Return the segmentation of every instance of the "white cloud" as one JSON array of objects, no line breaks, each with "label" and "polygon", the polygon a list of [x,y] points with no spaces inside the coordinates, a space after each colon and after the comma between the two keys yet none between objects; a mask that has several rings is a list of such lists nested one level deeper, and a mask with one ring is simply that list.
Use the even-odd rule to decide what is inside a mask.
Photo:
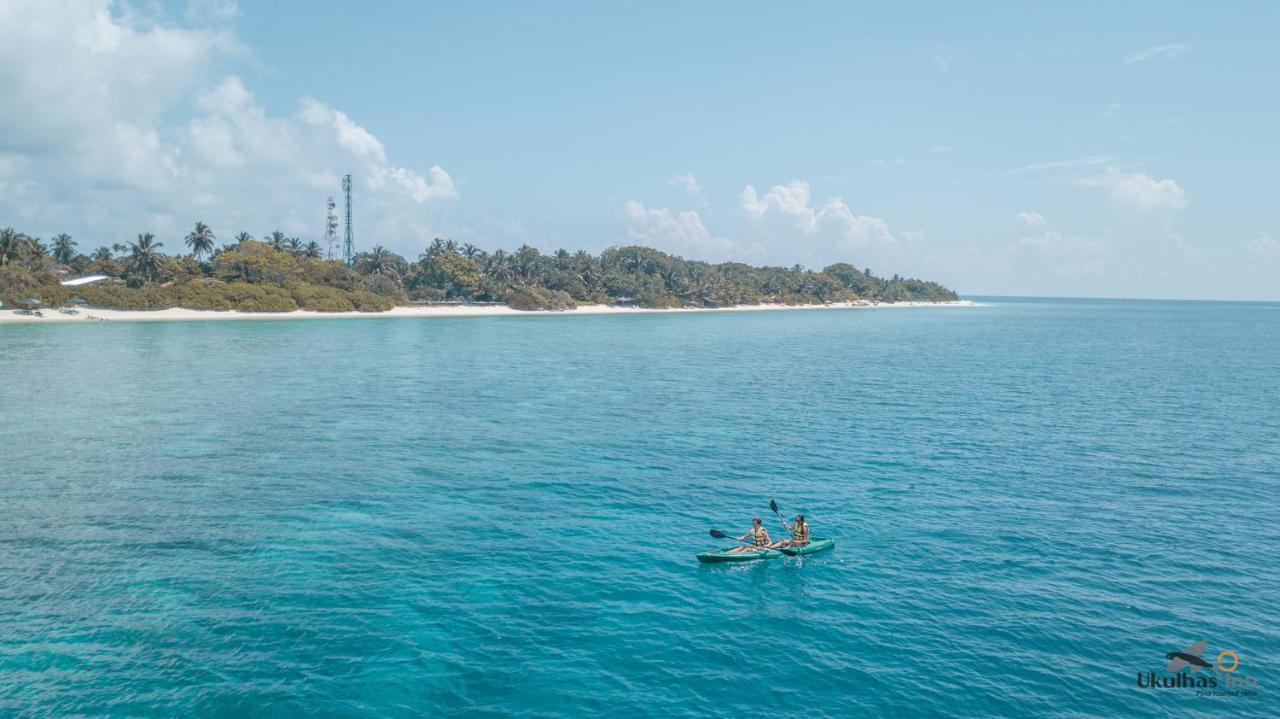
[{"label": "white cloud", "polygon": [[703,199],[703,190],[696,177],[691,173],[679,174],[674,175],[666,181],[670,184],[682,188],[699,199]]},{"label": "white cloud", "polygon": [[1182,209],[1187,203],[1185,192],[1173,179],[1158,180],[1148,174],[1137,172],[1127,172],[1111,167],[1102,175],[1075,179],[1075,183],[1083,186],[1104,188],[1115,202],[1145,211],[1165,211]]},{"label": "white cloud", "polygon": [[696,211],[686,211],[675,213],[665,208],[649,208],[637,200],[628,200],[623,207],[628,222],[627,237],[629,242],[649,246],[691,259],[711,261],[759,261],[766,255],[759,245],[742,245],[724,237],[711,235]]},{"label": "white cloud", "polygon": [[[296,114],[272,116],[238,77],[225,75],[222,66],[241,57],[244,49],[225,29],[175,28],[135,14],[114,14],[108,0],[71,0],[57,4],[32,0],[0,2],[0,82],[6,106],[24,110],[0,113],[0,180],[0,212],[34,233],[72,232],[84,247],[110,243],[143,231],[155,231],[171,250],[180,247],[178,236],[197,219],[211,224],[223,239],[245,229],[256,235],[275,228],[319,240],[326,196],[339,194],[340,176],[349,172],[354,176],[357,244],[381,243],[407,252],[439,230],[430,206],[459,196],[454,180],[438,165],[423,173],[392,163],[384,144],[348,115],[317,100],[302,99]],[[233,2],[199,2],[188,6],[188,18],[227,21],[239,11]]]},{"label": "white cloud", "polygon": [[1184,44],[1163,44],[1129,53],[1123,59],[1124,64],[1134,64],[1156,59],[1169,60],[1190,51],[1190,47]]},{"label": "white cloud", "polygon": [[801,180],[794,180],[786,185],[775,185],[761,197],[754,186],[746,185],[740,196],[742,209],[749,218],[760,221],[771,209],[792,218],[798,228],[809,234],[817,233],[826,226],[836,228],[845,246],[853,248],[863,248],[875,245],[892,245],[898,241],[890,230],[886,221],[878,217],[856,215],[840,197],[830,198],[818,208],[812,207],[809,182]]},{"label": "white cloud", "polygon": [[1045,227],[1047,223],[1045,219],[1039,212],[1033,211],[1023,211],[1016,214],[1016,219],[1019,225],[1028,229],[1039,229]]}]

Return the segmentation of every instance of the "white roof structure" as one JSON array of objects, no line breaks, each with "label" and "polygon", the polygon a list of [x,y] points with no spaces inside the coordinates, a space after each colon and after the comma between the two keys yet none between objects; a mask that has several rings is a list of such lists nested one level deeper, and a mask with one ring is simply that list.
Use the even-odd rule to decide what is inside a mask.
[{"label": "white roof structure", "polygon": [[61,286],[78,286],[91,284],[109,278],[105,275],[90,275],[60,282]]}]

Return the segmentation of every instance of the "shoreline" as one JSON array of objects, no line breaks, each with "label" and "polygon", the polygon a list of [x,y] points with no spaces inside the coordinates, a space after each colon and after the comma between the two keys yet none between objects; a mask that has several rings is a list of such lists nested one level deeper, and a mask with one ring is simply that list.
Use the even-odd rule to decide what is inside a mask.
[{"label": "shoreline", "polygon": [[869,304],[846,302],[815,305],[788,305],[776,303],[710,308],[655,308],[620,307],[609,305],[583,305],[569,310],[516,310],[506,306],[403,306],[380,312],[316,312],[304,310],[256,313],[231,310],[197,310],[182,308],[172,308],[161,310],[117,310],[84,308],[73,314],[65,314],[56,309],[41,309],[43,316],[25,315],[9,309],[0,310],[0,324],[28,324],[109,321],[143,322],[154,321],[290,320],[427,317],[438,318],[463,317],[626,314],[847,309],[876,309],[922,307],[972,307],[977,305],[970,299],[941,302],[908,302]]}]

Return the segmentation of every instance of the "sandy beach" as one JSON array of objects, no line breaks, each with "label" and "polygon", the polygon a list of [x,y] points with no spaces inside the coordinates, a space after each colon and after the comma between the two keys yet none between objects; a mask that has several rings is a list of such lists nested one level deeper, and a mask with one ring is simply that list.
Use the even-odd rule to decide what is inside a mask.
[{"label": "sandy beach", "polygon": [[82,308],[75,314],[67,314],[57,309],[41,309],[41,316],[20,314],[15,310],[0,310],[0,324],[15,323],[47,323],[113,321],[189,321],[212,320],[289,320],[308,319],[433,317],[438,318],[500,316],[576,315],[749,311],[794,311],[840,309],[878,309],[938,307],[971,307],[976,304],[968,299],[948,302],[908,302],[871,304],[854,302],[813,305],[760,304],[715,308],[650,309],[607,305],[583,305],[571,310],[554,311],[550,310],[524,311],[502,306],[453,305],[445,306],[402,306],[383,312],[319,312],[305,311],[252,313],[233,311],[196,310],[181,308],[145,311],[134,311]]}]

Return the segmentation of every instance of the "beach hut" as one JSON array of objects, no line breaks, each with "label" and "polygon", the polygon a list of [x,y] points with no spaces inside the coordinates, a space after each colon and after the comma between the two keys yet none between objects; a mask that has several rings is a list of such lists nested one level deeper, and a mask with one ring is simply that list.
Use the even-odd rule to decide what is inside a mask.
[{"label": "beach hut", "polygon": [[17,312],[22,314],[39,314],[38,310],[35,309],[42,303],[39,299],[27,297],[18,302],[25,307]]},{"label": "beach hut", "polygon": [[638,303],[636,299],[630,297],[622,296],[614,299],[611,305],[615,307],[637,307]]}]

